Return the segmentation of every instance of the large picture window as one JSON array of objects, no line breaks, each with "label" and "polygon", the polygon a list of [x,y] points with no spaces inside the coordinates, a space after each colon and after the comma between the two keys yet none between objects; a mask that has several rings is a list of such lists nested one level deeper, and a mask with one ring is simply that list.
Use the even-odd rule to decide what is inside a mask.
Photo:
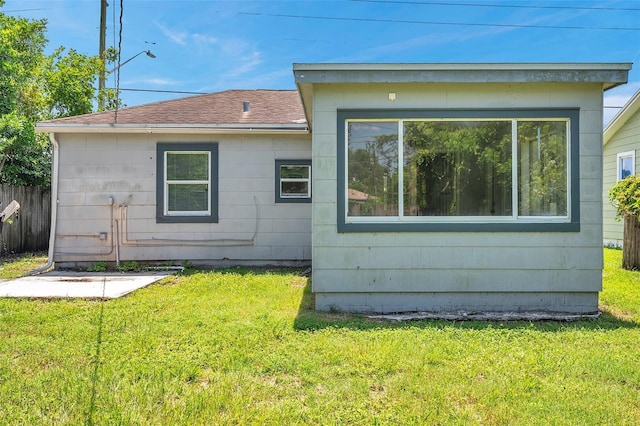
[{"label": "large picture window", "polygon": [[217,144],[211,143],[160,143],[157,147],[157,166],[158,172],[157,195],[157,222],[217,222]]},{"label": "large picture window", "polygon": [[342,111],[338,113],[339,143],[339,227],[341,231],[455,230],[579,230],[578,212],[577,133],[578,110],[490,111],[456,111]]}]

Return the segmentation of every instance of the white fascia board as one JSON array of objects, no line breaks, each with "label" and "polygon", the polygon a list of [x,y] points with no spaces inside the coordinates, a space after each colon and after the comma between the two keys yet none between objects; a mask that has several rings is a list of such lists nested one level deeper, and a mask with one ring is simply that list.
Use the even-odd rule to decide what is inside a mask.
[{"label": "white fascia board", "polygon": [[640,108],[640,90],[638,90],[618,112],[605,128],[603,132],[603,145],[606,145],[609,141],[620,129]]},{"label": "white fascia board", "polygon": [[235,133],[252,134],[309,134],[309,129],[306,123],[295,125],[233,125],[229,124],[211,125],[192,125],[158,124],[150,125],[108,124],[41,124],[39,122],[36,126],[36,132],[63,133],[137,133],[198,134],[231,134]]}]

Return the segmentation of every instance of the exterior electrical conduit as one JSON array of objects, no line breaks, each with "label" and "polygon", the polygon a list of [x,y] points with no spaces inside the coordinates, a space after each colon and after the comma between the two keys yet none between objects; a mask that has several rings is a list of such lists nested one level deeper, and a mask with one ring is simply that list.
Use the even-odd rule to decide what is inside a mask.
[{"label": "exterior electrical conduit", "polygon": [[[165,245],[168,243],[178,243],[179,245],[194,246],[242,246],[255,245],[255,240],[258,231],[259,213],[257,198],[254,196],[254,201],[256,213],[254,233],[250,239],[211,239],[195,240],[173,239],[162,239],[158,238],[129,240],[127,236],[128,232],[126,227],[127,209],[127,204],[120,205],[120,218],[124,229],[120,229],[118,221],[113,219],[113,202],[111,206],[112,249],[106,254],[111,254],[114,248],[113,237],[115,234],[116,240],[115,244],[117,259],[115,260],[119,263],[120,232],[122,232],[123,241],[122,245],[144,246],[145,245]],[[28,272],[26,275],[34,275],[39,274],[48,270],[54,265],[54,260],[58,204],[59,168],[59,144],[54,133],[50,131],[49,136],[52,147],[51,207],[51,218],[48,253],[48,259],[45,265]],[[85,254],[83,253],[70,253],[73,254]]]},{"label": "exterior electrical conduit", "polygon": [[[110,209],[110,217],[109,221],[111,229],[110,236],[109,234],[110,242],[110,248],[108,251],[96,252],[58,252],[58,254],[66,255],[83,256],[107,256],[112,254],[114,250],[115,245],[114,240],[114,222],[115,224],[113,211],[114,209],[114,202],[112,197],[110,197],[110,203],[109,205]],[[77,238],[75,239],[83,238],[100,239],[100,234],[61,234],[58,238]]]},{"label": "exterior electrical conduit", "polygon": [[184,246],[198,246],[221,247],[250,246],[254,246],[258,230],[259,216],[259,209],[257,199],[254,195],[254,202],[256,214],[254,232],[250,239],[236,239],[228,238],[206,239],[184,239],[158,238],[154,237],[146,239],[129,239],[128,234],[128,220],[127,213],[128,205],[124,204],[120,205],[120,217],[122,238],[118,238],[118,249],[121,243],[124,246],[146,246],[165,245],[170,244]]}]

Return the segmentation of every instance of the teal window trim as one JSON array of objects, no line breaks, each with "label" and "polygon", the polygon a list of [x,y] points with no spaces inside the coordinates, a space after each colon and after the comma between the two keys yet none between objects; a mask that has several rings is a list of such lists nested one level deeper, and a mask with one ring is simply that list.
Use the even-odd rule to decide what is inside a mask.
[{"label": "teal window trim", "polygon": [[[552,108],[532,109],[522,108],[520,109],[463,109],[429,110],[402,109],[390,110],[344,109],[337,111],[337,228],[339,233],[358,232],[541,232],[580,232],[580,213],[579,130],[579,108]],[[568,119],[570,128],[569,153],[569,221],[561,222],[550,220],[546,222],[544,216],[519,220],[491,221],[483,221],[473,217],[467,221],[458,217],[456,221],[449,221],[444,217],[437,221],[402,221],[384,220],[348,222],[346,216],[346,143],[346,120],[423,119],[448,119],[458,119]]]},{"label": "teal window trim", "polygon": [[[312,199],[311,174],[312,173],[311,169],[312,161],[309,159],[300,160],[294,159],[288,159],[284,160],[275,160],[275,203],[311,203]],[[282,196],[281,191],[281,166],[305,166],[309,167],[309,173],[310,173],[308,181],[309,189],[309,196]]]},{"label": "teal window trim", "polygon": [[[218,144],[213,142],[201,143],[194,143],[165,142],[157,144],[156,149],[157,153],[156,158],[156,223],[217,223],[219,219],[218,216]],[[207,152],[210,156],[210,186],[209,190],[210,204],[210,214],[204,215],[166,215],[164,211],[165,195],[164,191],[165,177],[165,164],[164,160],[166,152],[179,152],[179,151],[202,152]]]}]

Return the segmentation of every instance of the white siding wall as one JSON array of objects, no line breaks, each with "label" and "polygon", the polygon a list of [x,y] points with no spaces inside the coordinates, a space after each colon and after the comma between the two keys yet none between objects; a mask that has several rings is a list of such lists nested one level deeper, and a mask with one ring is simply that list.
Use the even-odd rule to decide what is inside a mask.
[{"label": "white siding wall", "polygon": [[[290,264],[309,261],[311,257],[311,203],[275,203],[275,159],[311,159],[311,136],[249,135],[245,136],[223,135],[212,136],[140,134],[57,134],[60,147],[59,196],[55,251],[55,261],[59,264],[116,260],[117,253],[120,261],[157,261],[162,262],[188,260],[194,263],[229,264]],[[219,153],[218,175],[219,179],[219,223],[156,223],[156,146],[157,142],[217,142]],[[252,240],[257,225],[258,230],[254,243],[239,240]],[[204,242],[194,245],[195,240],[221,240]],[[100,233],[104,233],[105,239],[100,239]]]},{"label": "white siding wall", "polygon": [[609,141],[604,147],[603,176],[603,230],[604,244],[621,247],[623,239],[623,222],[616,220],[615,208],[611,204],[608,198],[608,190],[616,183],[617,173],[617,154],[623,152],[636,151],[636,162],[635,166],[636,174],[640,171],[638,166],[639,156],[638,148],[640,148],[640,112],[636,112],[620,129]]},{"label": "white siding wall", "polygon": [[[597,292],[601,289],[602,249],[602,199],[601,195],[602,133],[602,86],[595,84],[533,84],[331,85],[317,84],[314,91],[313,136],[314,199],[313,210],[313,284],[317,308],[380,312],[443,309],[485,309],[500,310],[537,309],[584,312],[597,310]],[[535,233],[463,233],[337,233],[336,110],[344,108],[410,108],[554,108],[559,107],[580,107],[580,196],[581,232]],[[388,98],[389,91],[397,94],[393,103]]]}]

